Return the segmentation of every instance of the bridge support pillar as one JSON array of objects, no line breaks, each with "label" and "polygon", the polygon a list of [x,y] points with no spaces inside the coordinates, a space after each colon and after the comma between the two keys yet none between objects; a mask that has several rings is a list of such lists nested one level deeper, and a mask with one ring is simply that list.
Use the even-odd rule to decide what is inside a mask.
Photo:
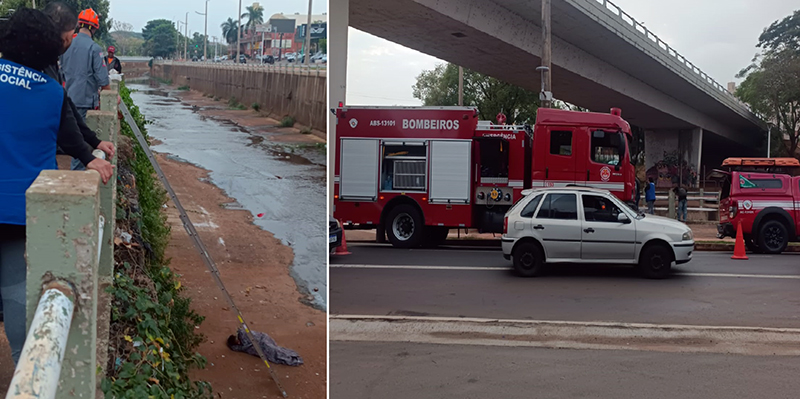
[{"label": "bridge support pillar", "polygon": [[703,140],[703,129],[696,128],[689,130],[651,130],[645,132],[645,165],[647,178],[653,178],[657,188],[662,189],[668,189],[680,184],[696,187],[701,177],[702,146]]},{"label": "bridge support pillar", "polygon": [[[27,326],[29,330],[45,285],[56,280],[69,282],[75,291],[75,310],[70,329],[58,384],[59,390],[75,397],[91,398],[96,395],[97,379],[96,349],[97,329],[97,270],[99,251],[98,240],[110,232],[104,232],[100,212],[100,178],[96,171],[80,172],[58,170],[44,170],[26,192],[27,217],[26,221],[27,291]],[[40,359],[27,359],[34,365]],[[40,374],[48,370],[37,370]],[[34,372],[29,378],[36,377]]]},{"label": "bridge support pillar", "polygon": [[[111,294],[107,293],[107,288],[113,285],[114,263],[114,240],[117,181],[117,156],[109,160],[115,167],[112,177],[107,184],[100,186],[100,211],[105,220],[104,231],[106,232],[100,245],[100,258],[98,270],[97,332],[97,365],[102,371],[101,375],[105,375],[106,370],[109,345],[109,330],[111,318]],[[118,107],[117,100],[119,87],[115,84],[112,89],[101,92],[101,111],[90,111],[87,115],[87,125],[96,132],[101,140],[113,142],[116,147],[120,130],[120,122],[117,116]]]},{"label": "bridge support pillar", "polygon": [[[337,107],[339,102],[346,103],[347,58],[348,52],[349,0],[330,0],[329,8],[340,11],[329,15],[329,28],[328,53],[330,57],[328,72],[329,86],[329,107]],[[328,182],[328,199],[331,211],[333,211],[333,192],[335,172],[334,168],[337,150],[336,133],[336,116],[329,113],[328,158],[329,171]]]}]

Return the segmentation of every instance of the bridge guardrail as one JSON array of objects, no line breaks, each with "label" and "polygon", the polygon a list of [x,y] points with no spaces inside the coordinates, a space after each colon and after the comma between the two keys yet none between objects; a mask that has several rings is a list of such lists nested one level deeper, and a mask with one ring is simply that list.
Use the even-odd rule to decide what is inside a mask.
[{"label": "bridge guardrail", "polygon": [[[107,362],[111,299],[105,288],[113,283],[114,257],[114,231],[116,204],[116,167],[111,179],[104,185],[95,171],[83,172],[60,170],[44,170],[26,192],[26,253],[28,268],[26,284],[27,337],[7,394],[6,399],[31,398],[103,397],[98,380],[104,376]],[[101,111],[89,111],[86,121],[102,141],[111,141],[116,147],[120,124],[117,115],[118,85],[112,82],[112,89],[101,93]],[[116,166],[116,156],[110,161]]]},{"label": "bridge guardrail", "polygon": [[303,75],[307,75],[326,76],[327,72],[327,67],[322,64],[307,65],[291,64],[267,64],[251,63],[247,64],[220,62],[200,61],[186,61],[164,60],[157,60],[153,64],[170,65],[177,65],[196,66],[210,68],[247,70],[260,71],[264,70]]},{"label": "bridge guardrail", "polygon": [[642,24],[619,7],[610,0],[594,0],[594,3],[602,5],[607,15],[616,16],[620,20],[626,23],[622,26],[627,26],[629,30],[645,37],[656,45],[663,53],[668,55],[695,75],[707,87],[713,89],[713,92],[720,94],[726,99],[735,103],[743,107],[749,112],[762,120],[766,120],[763,116],[757,113],[746,103],[742,101],[711,77],[701,70],[676,50],[670,46]]}]

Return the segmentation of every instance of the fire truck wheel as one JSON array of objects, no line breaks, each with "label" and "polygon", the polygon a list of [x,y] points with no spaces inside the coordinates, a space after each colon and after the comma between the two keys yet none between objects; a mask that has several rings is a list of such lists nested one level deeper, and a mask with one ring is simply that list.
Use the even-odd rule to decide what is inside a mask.
[{"label": "fire truck wheel", "polygon": [[760,249],[767,254],[779,254],[784,251],[788,243],[788,232],[786,226],[778,220],[770,220],[762,224],[757,237],[757,242]]},{"label": "fire truck wheel", "polygon": [[542,274],[545,265],[544,258],[541,248],[533,242],[528,241],[517,244],[512,253],[514,269],[520,276],[527,277],[533,277]]},{"label": "fire truck wheel", "polygon": [[388,238],[393,246],[401,248],[409,248],[418,247],[423,237],[424,224],[419,211],[411,205],[403,204],[392,209],[389,213],[386,220],[386,230]]},{"label": "fire truck wheel", "polygon": [[643,277],[651,279],[663,279],[668,277],[670,273],[673,257],[672,250],[664,244],[654,244],[645,247],[640,256],[639,270]]}]

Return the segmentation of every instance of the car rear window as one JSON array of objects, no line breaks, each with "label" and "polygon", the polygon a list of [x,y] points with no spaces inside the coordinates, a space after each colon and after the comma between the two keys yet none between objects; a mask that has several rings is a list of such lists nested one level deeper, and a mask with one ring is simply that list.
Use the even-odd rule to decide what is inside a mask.
[{"label": "car rear window", "polygon": [[782,182],[780,179],[770,178],[751,178],[749,179],[744,176],[740,175],[739,178],[739,187],[743,189],[782,189]]},{"label": "car rear window", "polygon": [[575,194],[549,194],[544,200],[537,214],[537,218],[568,220],[577,220],[577,199]]},{"label": "car rear window", "polygon": [[539,194],[526,205],[523,209],[520,214],[521,217],[527,217],[529,218],[533,216],[544,194]]}]

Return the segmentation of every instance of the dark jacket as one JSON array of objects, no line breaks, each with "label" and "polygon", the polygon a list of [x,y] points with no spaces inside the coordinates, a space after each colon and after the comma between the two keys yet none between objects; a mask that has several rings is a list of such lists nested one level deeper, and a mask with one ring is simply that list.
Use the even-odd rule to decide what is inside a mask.
[{"label": "dark jacket", "polygon": [[109,73],[112,69],[117,71],[118,73],[122,73],[122,69],[120,60],[116,57],[108,57],[106,60],[108,67]]},{"label": "dark jacket", "polygon": [[[72,100],[68,98],[68,102],[77,125],[77,128],[83,136],[85,142],[93,149],[97,148],[101,141],[97,136],[95,132],[90,129],[78,112],[76,107]],[[58,65],[59,64],[54,64],[45,69],[43,72],[52,78],[56,80],[62,87],[64,84],[63,74]],[[74,129],[74,126],[62,126],[62,129]]]}]

